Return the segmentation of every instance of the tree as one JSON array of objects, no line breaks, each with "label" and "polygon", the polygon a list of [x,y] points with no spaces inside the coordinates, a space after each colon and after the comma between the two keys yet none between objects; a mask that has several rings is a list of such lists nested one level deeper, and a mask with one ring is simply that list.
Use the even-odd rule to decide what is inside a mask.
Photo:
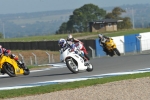
[{"label": "tree", "polygon": [[120,15],[125,12],[126,12],[126,11],[119,7],[115,7],[112,11],[113,16],[116,18],[120,18]]},{"label": "tree", "polygon": [[128,29],[132,27],[131,19],[128,17],[124,17],[126,18],[119,17],[123,14],[122,13],[126,12],[126,11],[119,7],[115,7],[112,11],[111,13],[107,13],[105,17],[106,18],[110,19],[114,19],[123,20],[123,22],[117,23],[118,29]]},{"label": "tree", "polygon": [[62,24],[59,28],[58,34],[59,32],[62,33],[63,33],[67,31],[67,23],[66,22],[62,23]]},{"label": "tree", "polygon": [[124,17],[126,18],[122,18],[120,19],[124,21],[117,24],[119,30],[120,29],[128,29],[132,28],[132,23],[129,17]]},{"label": "tree", "polygon": [[82,31],[86,32],[88,29],[88,25],[90,21],[98,20],[104,18],[106,14],[106,11],[102,9],[101,10],[98,6],[91,4],[86,4],[80,8],[76,9],[73,11],[73,15],[70,15],[69,20],[65,25],[64,23],[60,26],[59,31],[61,34],[63,30],[66,30],[72,32],[72,31],[79,32],[84,32]]}]

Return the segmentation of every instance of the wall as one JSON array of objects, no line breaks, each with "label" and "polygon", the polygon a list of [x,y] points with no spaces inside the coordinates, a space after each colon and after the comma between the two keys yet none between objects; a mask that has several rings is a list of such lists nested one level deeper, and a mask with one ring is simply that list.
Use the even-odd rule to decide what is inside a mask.
[{"label": "wall", "polygon": [[142,33],[138,34],[141,36],[141,49],[142,51],[147,50],[149,50],[150,48],[150,32],[145,32],[147,33]]},{"label": "wall", "polygon": [[124,40],[126,41],[124,43],[125,49],[126,54],[127,52],[140,51],[140,42],[137,38],[138,35],[139,37],[139,34],[134,34],[130,35],[124,36]]},{"label": "wall", "polygon": [[[150,32],[143,32],[145,33],[140,33],[129,35],[122,36],[112,37],[117,46],[117,47],[120,52],[120,53],[124,53],[137,52],[148,50],[150,50]],[[96,46],[96,56],[106,56],[105,52],[103,52],[103,50],[101,46],[99,44],[98,39],[95,40]]]}]

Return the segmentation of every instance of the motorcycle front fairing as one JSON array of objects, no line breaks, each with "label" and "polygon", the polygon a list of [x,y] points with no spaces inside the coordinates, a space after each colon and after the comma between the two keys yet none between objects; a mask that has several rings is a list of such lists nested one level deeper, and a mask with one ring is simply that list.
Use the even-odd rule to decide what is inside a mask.
[{"label": "motorcycle front fairing", "polygon": [[69,53],[69,49],[63,50],[62,48],[60,51],[60,60],[61,62],[65,62],[65,60],[64,60],[70,52]]},{"label": "motorcycle front fairing", "polygon": [[112,39],[110,39],[106,42],[106,46],[108,50],[112,50],[117,47],[116,46],[116,45]]},{"label": "motorcycle front fairing", "polygon": [[65,60],[69,58],[71,58],[77,61],[78,65],[78,69],[81,70],[86,70],[87,68],[88,67],[84,65],[84,61],[82,57],[81,57],[77,54],[74,52],[69,53],[66,57]]}]

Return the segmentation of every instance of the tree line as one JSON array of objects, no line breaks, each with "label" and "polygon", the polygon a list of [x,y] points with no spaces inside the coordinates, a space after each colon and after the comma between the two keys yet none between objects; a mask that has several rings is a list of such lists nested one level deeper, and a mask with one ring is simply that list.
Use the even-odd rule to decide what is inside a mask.
[{"label": "tree line", "polygon": [[70,33],[83,32],[88,32],[89,24],[89,22],[96,21],[103,19],[112,19],[123,20],[123,22],[119,23],[117,23],[118,29],[128,29],[132,28],[132,23],[130,18],[128,17],[121,17],[122,13],[123,13],[127,12],[123,9],[119,7],[115,7],[112,11],[107,13],[106,10],[103,9],[98,7],[97,5],[91,4],[87,4],[83,5],[83,6],[79,8],[74,10],[72,15],[70,15],[69,20],[67,22],[63,22],[59,28],[56,32],[56,34],[60,34],[67,33],[72,32]]},{"label": "tree line", "polygon": [[118,7],[106,7],[102,9],[95,5],[91,4],[86,4],[79,8],[72,10],[50,11],[43,12],[29,13],[8,14],[0,14],[0,33],[7,38],[19,37],[32,36],[46,35],[58,33],[58,34],[67,33],[86,32],[89,30],[88,22],[94,21],[98,21],[102,19],[108,18],[123,19],[124,21],[120,23],[118,23],[118,29],[125,29],[132,28],[132,22],[131,24],[132,18],[132,11],[134,14],[134,24],[135,28],[145,28],[150,27],[150,23],[149,19],[150,13],[148,13],[150,9],[150,4],[143,4],[125,5]]}]

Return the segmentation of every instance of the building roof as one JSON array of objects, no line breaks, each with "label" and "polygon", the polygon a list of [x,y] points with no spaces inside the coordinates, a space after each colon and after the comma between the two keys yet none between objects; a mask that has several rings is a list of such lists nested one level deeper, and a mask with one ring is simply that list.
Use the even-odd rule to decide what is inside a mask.
[{"label": "building roof", "polygon": [[119,22],[122,22],[123,20],[111,19],[102,19],[102,20],[90,22],[91,23],[108,23],[117,22],[115,23]]}]

